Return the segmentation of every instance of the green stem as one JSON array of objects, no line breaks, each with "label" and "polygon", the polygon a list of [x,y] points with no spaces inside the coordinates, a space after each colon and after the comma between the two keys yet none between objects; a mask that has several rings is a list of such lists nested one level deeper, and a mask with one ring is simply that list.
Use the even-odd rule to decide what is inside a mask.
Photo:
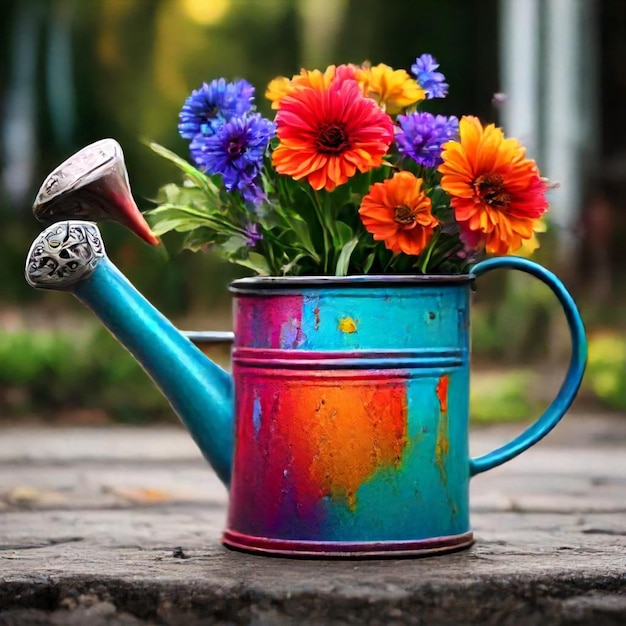
[{"label": "green stem", "polygon": [[441,231],[436,231],[431,240],[424,254],[424,258],[420,261],[420,270],[422,274],[426,274],[426,270],[428,266],[430,260]]},{"label": "green stem", "polygon": [[393,262],[397,259],[399,255],[397,253],[393,253],[390,257],[383,270],[383,273],[386,273],[393,264]]},{"label": "green stem", "polygon": [[452,256],[457,253],[463,249],[463,244],[456,241],[451,241],[448,245],[440,247],[436,254],[433,254],[431,259],[433,267],[436,267],[446,259]]},{"label": "green stem", "polygon": [[315,212],[323,234],[323,243],[324,249],[323,260],[324,258],[323,268],[324,274],[328,274],[330,244],[329,246],[329,233],[323,207],[320,205],[319,198],[315,190],[311,190],[311,197]]}]

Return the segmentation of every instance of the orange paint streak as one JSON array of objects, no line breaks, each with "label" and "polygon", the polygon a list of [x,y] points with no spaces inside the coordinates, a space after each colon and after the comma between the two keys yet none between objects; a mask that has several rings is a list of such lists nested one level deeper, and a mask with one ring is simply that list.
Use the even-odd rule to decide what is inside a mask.
[{"label": "orange paint streak", "polygon": [[351,510],[356,507],[356,494],[359,487],[380,468],[399,464],[406,444],[407,418],[406,396],[404,386],[397,383],[376,387],[365,383],[336,386],[307,385],[284,390],[281,399],[281,413],[296,418],[280,426],[288,429],[293,461],[307,476],[300,486],[317,489],[317,498],[329,495],[333,498],[345,498]]},{"label": "orange paint streak", "polygon": [[436,462],[441,478],[442,482],[446,482],[446,474],[445,459],[449,452],[448,417],[448,397],[449,379],[447,375],[443,375],[439,380],[436,387],[436,392],[440,405],[440,416],[435,447],[435,454]]},{"label": "orange paint streak", "polygon": [[448,399],[449,377],[446,375],[442,375],[439,380],[436,387],[436,392],[440,405],[440,411],[443,413],[447,413],[448,409]]}]

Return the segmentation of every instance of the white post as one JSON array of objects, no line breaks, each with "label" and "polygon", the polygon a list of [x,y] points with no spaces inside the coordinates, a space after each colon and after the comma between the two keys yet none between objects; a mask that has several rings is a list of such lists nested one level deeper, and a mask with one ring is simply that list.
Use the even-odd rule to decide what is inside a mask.
[{"label": "white post", "polygon": [[588,0],[547,0],[545,107],[545,174],[560,187],[551,194],[550,216],[559,233],[559,261],[564,262],[573,253],[575,245],[574,230],[581,206],[582,196],[582,160],[585,150],[590,148],[593,154],[593,123],[588,122],[595,114],[589,109],[590,100],[588,90],[593,88],[590,78],[589,64],[583,62],[583,54],[593,54],[593,50],[583,48],[582,43],[593,37],[583,37],[583,32],[593,28],[592,7]]},{"label": "white post", "polygon": [[506,99],[502,105],[502,125],[507,135],[518,138],[526,147],[529,158],[537,158],[540,145],[539,136],[539,100],[538,96],[540,80],[539,51],[539,0],[500,0],[500,29],[501,85]]}]

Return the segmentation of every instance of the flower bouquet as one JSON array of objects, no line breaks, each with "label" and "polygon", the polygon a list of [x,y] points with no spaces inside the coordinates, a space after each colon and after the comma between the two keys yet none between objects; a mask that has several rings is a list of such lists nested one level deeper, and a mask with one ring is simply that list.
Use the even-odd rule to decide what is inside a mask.
[{"label": "flower bouquet", "polygon": [[265,93],[276,113],[273,120],[263,117],[254,106],[255,88],[245,80],[229,82],[222,78],[204,84],[187,98],[179,115],[179,134],[188,141],[193,164],[154,142],[151,149],[175,163],[185,175],[182,184],[169,183],[160,189],[156,207],[144,213],[157,237],[173,230],[185,234],[183,247],[193,250],[213,249],[228,261],[242,265],[261,275],[442,274],[463,273],[483,254],[530,253],[538,246],[536,234],[542,227],[541,218],[547,208],[547,185],[533,160],[526,158],[524,146],[492,124],[484,126],[476,117],[435,115],[420,109],[425,102],[447,96],[448,86],[435,58],[425,53],[411,67],[411,73],[384,65],[331,65],[323,71],[304,69],[290,79],[282,76],[271,81]]}]

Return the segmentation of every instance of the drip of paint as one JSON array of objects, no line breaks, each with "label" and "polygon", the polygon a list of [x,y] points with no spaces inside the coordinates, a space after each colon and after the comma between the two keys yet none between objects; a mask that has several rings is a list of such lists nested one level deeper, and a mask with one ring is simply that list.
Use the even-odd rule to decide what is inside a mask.
[{"label": "drip of paint", "polygon": [[320,310],[317,306],[314,310],[315,319],[314,330],[318,330],[319,329],[320,319]]}]

